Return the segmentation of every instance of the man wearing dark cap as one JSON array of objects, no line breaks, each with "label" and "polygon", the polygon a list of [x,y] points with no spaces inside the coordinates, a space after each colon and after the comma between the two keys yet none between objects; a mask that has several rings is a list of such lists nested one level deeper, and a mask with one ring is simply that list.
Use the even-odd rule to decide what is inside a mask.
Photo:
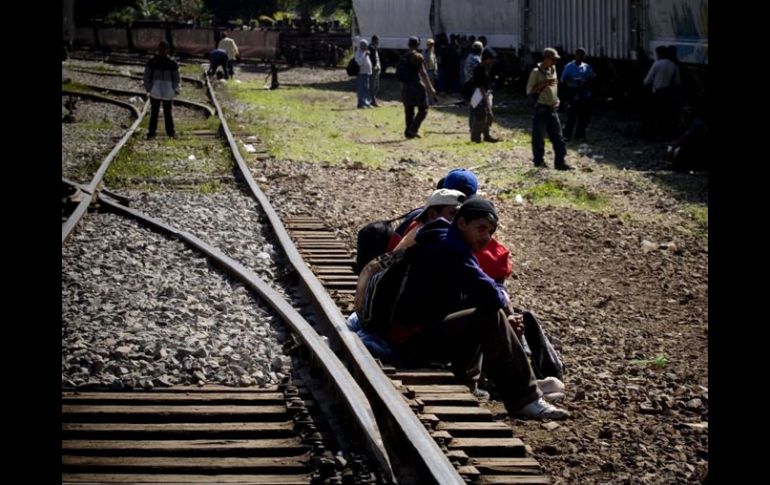
[{"label": "man wearing dark cap", "polygon": [[560,57],[556,50],[550,47],[543,50],[543,61],[535,66],[531,72],[527,82],[526,93],[535,100],[532,134],[532,148],[535,167],[547,167],[544,161],[545,147],[544,132],[546,132],[553,146],[555,155],[555,169],[560,170],[568,170],[572,168],[565,163],[566,147],[562,134],[562,130],[557,112],[559,101],[557,92],[558,80],[555,63]]},{"label": "man wearing dark cap", "polygon": [[[423,55],[419,51],[420,40],[416,37],[410,37],[408,43],[410,52],[406,54],[408,67],[412,71],[408,82],[402,82],[402,99],[405,111],[405,137],[409,139],[419,138],[419,127],[428,114],[427,92],[432,97],[436,97],[436,92],[430,80],[426,69]],[[418,110],[415,116],[415,109]]]},{"label": "man wearing dark cap", "polygon": [[486,247],[497,227],[498,217],[492,202],[477,197],[468,200],[462,205],[451,223],[441,218],[425,225],[416,235],[416,244],[408,249],[411,265],[402,284],[403,289],[394,303],[384,335],[402,357],[417,364],[423,364],[433,361],[449,361],[455,375],[475,389],[479,352],[483,353],[485,372],[498,388],[508,413],[536,419],[562,419],[568,416],[568,412],[546,402],[537,386],[534,375],[512,324],[519,325],[514,317],[506,315],[507,299],[502,289],[481,270],[472,252]]}]

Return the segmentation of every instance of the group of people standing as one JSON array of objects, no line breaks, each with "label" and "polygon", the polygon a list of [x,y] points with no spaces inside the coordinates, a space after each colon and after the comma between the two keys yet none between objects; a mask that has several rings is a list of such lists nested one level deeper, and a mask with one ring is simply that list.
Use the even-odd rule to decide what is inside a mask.
[{"label": "group of people standing", "polygon": [[355,53],[355,61],[359,66],[359,72],[357,78],[357,108],[361,109],[379,107],[376,97],[379,92],[380,84],[380,77],[382,65],[380,61],[379,50],[379,36],[373,35],[370,43],[364,39],[361,39]]}]

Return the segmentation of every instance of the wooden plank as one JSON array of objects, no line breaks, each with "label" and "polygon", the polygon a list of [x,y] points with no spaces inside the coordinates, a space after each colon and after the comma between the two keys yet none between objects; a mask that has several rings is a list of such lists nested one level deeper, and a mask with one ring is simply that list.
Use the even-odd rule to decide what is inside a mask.
[{"label": "wooden plank", "polygon": [[144,405],[152,403],[163,403],[172,404],[176,403],[187,404],[239,403],[248,404],[283,404],[285,400],[283,393],[188,393],[152,391],[154,392],[92,392],[64,393],[62,397],[63,404],[106,403],[132,402],[136,405]]},{"label": "wooden plank", "polygon": [[299,456],[257,457],[134,457],[76,456],[66,455],[62,457],[62,467],[69,472],[77,471],[84,472],[164,473],[308,473],[309,454]]},{"label": "wooden plank", "polygon": [[479,402],[477,398],[468,392],[461,393],[421,393],[418,398],[427,405],[445,405],[460,406],[464,405],[469,406],[478,406]]},{"label": "wooden plank", "polygon": [[486,485],[488,484],[505,485],[550,485],[552,482],[549,476],[545,475],[523,475],[519,476],[515,475],[483,475],[474,483]]},{"label": "wooden plank", "polygon": [[500,456],[513,457],[524,457],[526,453],[524,444],[520,438],[455,438],[448,444],[448,448],[453,449],[462,449],[471,457],[485,456],[486,457]]},{"label": "wooden plank", "polygon": [[181,435],[188,439],[221,437],[262,438],[274,438],[292,436],[294,432],[294,423],[290,421],[285,422],[235,423],[62,423],[62,432],[65,438],[74,438],[108,436],[112,439],[135,439],[140,436],[155,439],[159,436],[179,437]]},{"label": "wooden plank", "polygon": [[318,275],[319,280],[323,282],[328,281],[335,281],[340,282],[344,281],[349,282],[357,282],[359,276],[355,275],[343,275],[335,274],[333,275]]},{"label": "wooden plank", "polygon": [[481,471],[486,475],[523,474],[542,474],[542,469],[539,463],[534,458],[528,457],[517,458],[509,457],[495,458],[485,457],[472,459],[471,462]]},{"label": "wooden plank", "polygon": [[225,453],[240,453],[245,452],[253,456],[292,456],[306,453],[308,448],[296,437],[280,439],[238,440],[109,440],[62,440],[62,446],[63,454],[96,454],[129,455],[162,453],[160,454]]},{"label": "wooden plank", "polygon": [[312,258],[307,258],[308,264],[328,264],[333,265],[348,264],[352,265],[355,264],[355,259],[351,258],[332,258],[326,257]]},{"label": "wooden plank", "polygon": [[474,479],[480,475],[480,471],[471,465],[466,465],[458,467],[458,474]]},{"label": "wooden plank", "polygon": [[456,462],[462,465],[466,464],[470,459],[466,453],[462,450],[458,449],[447,450],[446,454],[447,458],[452,462]]},{"label": "wooden plank", "polygon": [[190,484],[194,483],[215,484],[231,483],[265,485],[306,485],[311,483],[311,474],[295,475],[217,475],[165,474],[161,475],[153,474],[105,474],[83,473],[64,473],[62,477],[62,483],[157,483]]},{"label": "wooden plank", "polygon": [[513,437],[513,431],[511,427],[505,423],[500,421],[482,422],[459,422],[443,421],[437,425],[437,430],[448,431],[454,438],[461,437]]},{"label": "wooden plank", "polygon": [[408,388],[419,395],[423,394],[440,393],[462,393],[464,392],[471,393],[468,387],[464,385],[413,385],[408,385]]},{"label": "wooden plank", "polygon": [[400,371],[390,376],[395,379],[400,379],[404,384],[409,385],[448,384],[457,384],[457,379],[452,372],[445,371]]},{"label": "wooden plank", "polygon": [[[194,393],[222,392],[233,393],[252,393],[256,394],[263,393],[273,393],[280,392],[278,386],[274,385],[265,387],[249,386],[251,387],[237,387],[209,384],[201,386],[187,386],[183,385],[164,388],[160,391],[154,390],[143,392],[150,393],[160,392],[167,393],[171,392]],[[72,393],[77,394],[82,392],[74,391],[64,391],[62,395]]]},{"label": "wooden plank", "polygon": [[318,267],[313,271],[320,277],[328,275],[342,275],[349,276],[347,275],[358,277],[353,271],[352,267]]},{"label": "wooden plank", "polygon": [[259,406],[255,405],[241,406],[226,405],[220,406],[194,406],[173,405],[165,406],[159,405],[137,406],[105,405],[96,406],[92,405],[66,405],[62,405],[62,420],[67,422],[90,421],[98,420],[102,421],[149,422],[161,422],[165,420],[193,420],[197,422],[205,420],[240,421],[248,420],[285,421],[287,414],[285,405],[276,406],[272,405]]},{"label": "wooden plank", "polygon": [[493,415],[488,409],[479,407],[455,406],[425,406],[422,413],[429,414],[434,414],[442,420],[457,421],[493,421]]}]

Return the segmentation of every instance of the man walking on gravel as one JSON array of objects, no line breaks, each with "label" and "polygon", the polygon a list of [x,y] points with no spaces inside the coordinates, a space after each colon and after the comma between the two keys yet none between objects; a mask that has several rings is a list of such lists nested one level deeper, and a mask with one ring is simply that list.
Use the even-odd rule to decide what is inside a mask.
[{"label": "man walking on gravel", "polygon": [[[419,129],[428,112],[427,93],[432,97],[436,97],[436,92],[430,80],[426,69],[423,55],[419,52],[420,40],[416,37],[410,37],[408,42],[409,52],[399,62],[401,66],[397,66],[397,75],[402,85],[402,99],[405,111],[405,130],[404,134],[407,139],[420,138]],[[415,109],[418,110],[415,116]]]},{"label": "man walking on gravel", "polygon": [[171,138],[176,137],[172,112],[172,105],[173,99],[180,91],[180,80],[178,64],[167,55],[169,46],[166,41],[161,41],[158,46],[158,54],[149,60],[146,65],[143,77],[144,88],[150,97],[151,113],[147,138],[151,139],[155,137],[161,103],[163,107],[166,134]]}]

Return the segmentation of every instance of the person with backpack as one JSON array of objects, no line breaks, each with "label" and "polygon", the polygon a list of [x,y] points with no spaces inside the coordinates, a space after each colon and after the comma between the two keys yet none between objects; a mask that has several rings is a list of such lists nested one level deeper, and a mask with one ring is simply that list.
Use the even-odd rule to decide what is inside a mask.
[{"label": "person with backpack", "polygon": [[[462,203],[466,198],[465,194],[457,190],[443,189],[438,189],[431,194],[422,208],[409,226],[405,236],[400,241],[397,247],[391,250],[382,252],[381,254],[389,253],[396,250],[407,247],[413,244],[417,230],[425,224],[441,217],[451,221]],[[356,312],[360,312],[365,290],[372,275],[382,269],[377,259],[373,258],[362,267],[359,275],[353,308]]]},{"label": "person with backpack", "polygon": [[[404,136],[408,139],[419,138],[419,128],[427,115],[428,107],[428,93],[432,97],[436,97],[436,92],[429,78],[425,65],[424,57],[419,51],[420,42],[419,38],[412,36],[408,42],[409,52],[401,57],[397,65],[396,73],[399,81],[402,85],[402,100],[405,112],[405,129]],[[418,113],[415,115],[415,108]]]},{"label": "person with backpack", "polygon": [[491,51],[483,50],[481,57],[481,63],[474,68],[471,81],[474,87],[474,91],[469,101],[469,121],[471,141],[475,143],[481,143],[483,134],[483,140],[494,144],[500,140],[491,136],[489,131],[494,119],[492,111],[492,101],[489,70],[494,61],[494,57]]},{"label": "person with backpack", "polygon": [[369,43],[364,39],[359,40],[359,47],[356,51],[354,59],[359,66],[359,71],[357,77],[357,109],[372,108],[371,101],[371,97],[369,88],[370,84],[370,79],[372,72],[372,63],[370,58]]},{"label": "person with backpack", "polygon": [[[425,365],[433,361],[449,361],[454,374],[472,388],[476,387],[474,379],[478,377],[476,366],[480,352],[484,355],[485,372],[499,390],[506,409],[512,416],[522,416],[534,419],[565,419],[570,412],[550,404],[544,400],[515,329],[520,326],[515,316],[506,314],[508,307],[507,296],[479,266],[473,252],[485,248],[497,228],[498,217],[493,203],[477,197],[463,203],[452,222],[439,218],[425,225],[417,234],[414,245],[396,254],[400,255],[391,272],[397,278],[389,285],[398,291],[366,292],[363,321],[380,321],[380,333],[404,361]],[[372,280],[381,282],[382,278],[378,273]]]},{"label": "person with backpack", "polygon": [[375,107],[379,107],[376,98],[380,89],[380,78],[382,67],[379,51],[379,37],[376,35],[372,35],[371,42],[369,46],[370,58],[372,65],[372,74],[370,80],[370,88],[371,106]]}]

